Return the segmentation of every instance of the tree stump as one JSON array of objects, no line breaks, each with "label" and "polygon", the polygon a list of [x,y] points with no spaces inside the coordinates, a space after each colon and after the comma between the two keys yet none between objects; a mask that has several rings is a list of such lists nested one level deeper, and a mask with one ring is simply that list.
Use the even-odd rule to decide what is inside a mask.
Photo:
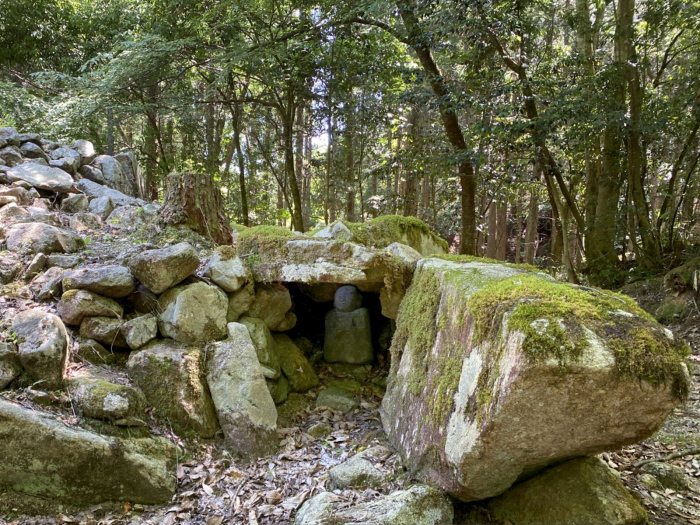
[{"label": "tree stump", "polygon": [[230,226],[223,209],[222,198],[219,190],[214,183],[212,175],[197,173],[171,173],[167,178],[164,204],[159,216],[162,223],[173,225],[184,225],[210,239],[218,244],[231,244],[232,239]]}]

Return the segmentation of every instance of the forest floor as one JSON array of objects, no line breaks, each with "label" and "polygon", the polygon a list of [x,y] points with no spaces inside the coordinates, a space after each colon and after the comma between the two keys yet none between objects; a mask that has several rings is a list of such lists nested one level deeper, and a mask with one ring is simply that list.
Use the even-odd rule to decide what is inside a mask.
[{"label": "forest floor", "polygon": [[[403,470],[396,455],[391,452],[382,430],[378,412],[382,394],[369,377],[360,395],[360,407],[347,414],[338,414],[326,409],[314,408],[315,390],[306,394],[292,394],[289,401],[280,409],[281,447],[276,455],[246,466],[235,463],[225,450],[212,442],[187,443],[188,455],[181,458],[177,468],[178,490],[169,505],[157,507],[124,504],[119,508],[99,506],[77,513],[67,513],[49,517],[24,517],[0,518],[0,525],[34,525],[65,524],[108,525],[145,524],[149,525],[204,524],[288,525],[292,523],[296,511],[306,500],[320,491],[330,490],[327,471],[356,453],[369,450],[371,461],[388,476],[380,489],[336,491],[348,506],[409,486],[414,482]],[[700,311],[679,325],[671,327],[675,334],[688,340],[691,346],[692,389],[687,403],[675,410],[662,429],[648,440],[617,452],[600,455],[609,465],[619,472],[624,482],[642,501],[654,525],[700,524],[700,424]],[[681,467],[695,482],[690,490],[679,492],[666,489],[651,489],[643,483],[637,463],[647,459],[664,460]],[[489,525],[488,517],[473,506],[457,504],[455,525]],[[320,374],[324,383],[334,380],[329,369],[323,368]],[[672,459],[664,459],[671,455],[689,451],[696,453]],[[381,367],[374,371],[374,380],[386,371]]]}]

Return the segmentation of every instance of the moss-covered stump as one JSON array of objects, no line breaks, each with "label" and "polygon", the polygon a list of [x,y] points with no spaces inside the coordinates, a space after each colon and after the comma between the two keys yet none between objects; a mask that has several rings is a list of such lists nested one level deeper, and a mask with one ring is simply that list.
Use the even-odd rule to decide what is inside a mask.
[{"label": "moss-covered stump", "polygon": [[[171,443],[163,439],[119,439],[105,436],[74,427],[66,426],[51,415],[0,400],[0,481],[0,491],[22,495],[17,501],[26,496],[39,497],[54,505],[66,504],[72,507],[85,506],[103,502],[128,502],[148,504],[165,503],[169,501],[176,487],[175,469],[176,449]],[[14,500],[6,495],[0,501],[0,514],[4,512],[3,503]],[[31,512],[31,507],[23,511]]]},{"label": "moss-covered stump", "polygon": [[652,434],[688,391],[688,376],[684,361],[686,348],[627,297],[602,290],[576,287],[518,267],[479,262],[458,263],[439,259],[425,259],[419,263],[414,280],[401,306],[392,347],[392,368],[382,408],[383,427],[406,464],[418,477],[440,487],[466,502],[500,494],[518,480],[566,458],[588,455],[634,443]]},{"label": "moss-covered stump", "polygon": [[646,512],[637,500],[629,493],[615,473],[600,460],[595,457],[576,459],[555,467],[533,478],[515,486],[504,494],[490,501],[489,510],[492,516],[501,523],[508,523],[514,525],[566,524],[573,525],[645,525],[648,519]]}]

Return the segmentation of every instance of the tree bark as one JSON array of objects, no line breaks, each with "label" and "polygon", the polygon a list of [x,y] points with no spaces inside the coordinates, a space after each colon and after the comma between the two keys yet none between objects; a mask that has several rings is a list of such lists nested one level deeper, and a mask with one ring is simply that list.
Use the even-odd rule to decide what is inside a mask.
[{"label": "tree bark", "polygon": [[208,173],[197,174],[191,173],[173,173],[168,176],[164,204],[159,216],[161,222],[172,225],[184,225],[219,244],[231,244],[231,231],[229,223],[223,211],[222,198],[218,188],[215,184],[212,174]]}]

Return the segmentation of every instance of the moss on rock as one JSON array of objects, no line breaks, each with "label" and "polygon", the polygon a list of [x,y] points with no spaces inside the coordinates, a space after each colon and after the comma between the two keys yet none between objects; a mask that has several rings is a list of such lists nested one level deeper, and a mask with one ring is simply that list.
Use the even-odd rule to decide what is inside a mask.
[{"label": "moss on rock", "polygon": [[[345,222],[344,224],[350,229],[358,243],[375,248],[384,248],[395,242],[407,244],[425,255],[431,255],[435,253],[444,253],[448,251],[449,246],[447,242],[432,231],[426,223],[415,217],[394,215],[383,215],[363,223],[357,223]],[[433,246],[427,250],[431,253],[425,253],[426,241]]]}]

